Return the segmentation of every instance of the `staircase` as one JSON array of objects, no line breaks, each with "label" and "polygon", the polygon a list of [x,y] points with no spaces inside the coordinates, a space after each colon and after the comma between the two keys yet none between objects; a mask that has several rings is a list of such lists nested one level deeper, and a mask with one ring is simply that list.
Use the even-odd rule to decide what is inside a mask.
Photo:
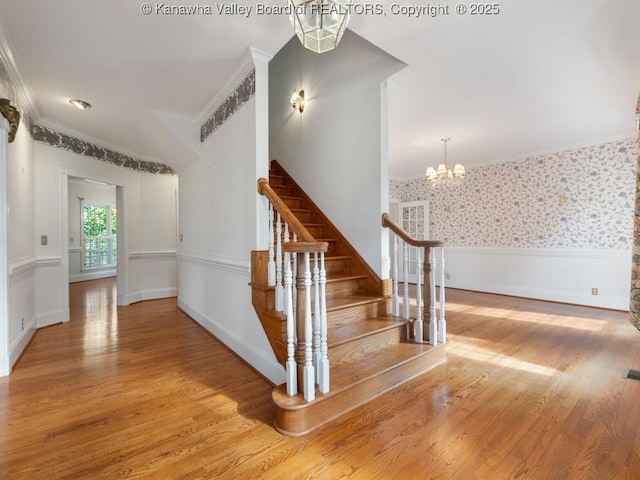
[{"label": "staircase", "polygon": [[[426,343],[415,343],[413,336],[413,321],[391,316],[391,283],[380,279],[343,236],[277,162],[272,161],[269,178],[270,186],[317,242],[325,242],[329,245],[325,255],[326,277],[326,309],[328,356],[330,364],[330,389],[326,394],[316,391],[315,400],[307,402],[300,393],[290,396],[285,385],[278,386],[271,395],[276,406],[275,428],[282,433],[293,436],[304,435],[366,402],[446,361],[444,344],[433,346]],[[278,360],[284,367],[287,357],[286,315],[274,309],[275,289],[267,284],[268,252],[252,252],[252,293],[253,303]]]}]

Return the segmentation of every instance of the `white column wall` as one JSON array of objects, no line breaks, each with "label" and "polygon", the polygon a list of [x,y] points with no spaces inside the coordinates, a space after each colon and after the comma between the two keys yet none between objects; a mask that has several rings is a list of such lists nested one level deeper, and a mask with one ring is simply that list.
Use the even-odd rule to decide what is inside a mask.
[{"label": "white column wall", "polygon": [[252,250],[267,247],[262,245],[267,225],[262,223],[264,203],[257,199],[257,177],[267,175],[268,163],[266,137],[258,132],[268,123],[268,102],[262,97],[265,93],[266,69],[256,67],[256,94],[236,112],[203,143],[200,159],[180,172],[179,233],[183,240],[179,244],[179,306],[188,314],[272,382],[277,385],[285,381],[284,370],[275,357],[264,331],[252,306],[250,256]]},{"label": "white column wall", "polygon": [[33,240],[34,205],[33,201],[34,185],[34,176],[33,141],[25,124],[20,122],[15,140],[7,146],[7,220],[9,276],[8,283],[8,340],[9,368],[13,367],[33,336],[36,328],[35,295],[35,259]]}]

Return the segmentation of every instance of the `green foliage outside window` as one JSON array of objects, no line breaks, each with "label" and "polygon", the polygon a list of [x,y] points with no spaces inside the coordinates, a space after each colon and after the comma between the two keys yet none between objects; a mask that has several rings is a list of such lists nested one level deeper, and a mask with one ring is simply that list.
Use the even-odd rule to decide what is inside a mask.
[{"label": "green foliage outside window", "polygon": [[84,205],[84,232],[85,236],[107,236],[107,207],[102,206]]},{"label": "green foliage outside window", "polygon": [[93,205],[83,205],[83,222],[84,242],[83,261],[84,267],[89,268],[112,265],[116,265],[117,251],[117,211],[107,206]]}]

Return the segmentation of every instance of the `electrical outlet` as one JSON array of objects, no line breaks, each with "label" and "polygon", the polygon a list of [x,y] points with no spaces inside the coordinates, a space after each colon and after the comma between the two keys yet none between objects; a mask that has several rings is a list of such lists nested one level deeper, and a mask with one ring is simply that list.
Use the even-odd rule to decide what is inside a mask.
[{"label": "electrical outlet", "polygon": [[180,242],[183,242],[183,235],[181,232],[180,237]]},{"label": "electrical outlet", "polygon": [[598,294],[598,288],[595,288],[595,287],[591,289],[591,294],[595,296],[599,295]]},{"label": "electrical outlet", "polygon": [[41,241],[40,239],[41,245],[45,246],[48,245],[48,236],[46,235],[41,235]]},{"label": "electrical outlet", "polygon": [[25,327],[24,322],[24,318],[22,318],[21,321],[21,328],[23,331]]},{"label": "electrical outlet", "polygon": [[447,272],[446,274],[445,272],[445,275],[446,279],[450,280],[451,278],[451,274]]}]

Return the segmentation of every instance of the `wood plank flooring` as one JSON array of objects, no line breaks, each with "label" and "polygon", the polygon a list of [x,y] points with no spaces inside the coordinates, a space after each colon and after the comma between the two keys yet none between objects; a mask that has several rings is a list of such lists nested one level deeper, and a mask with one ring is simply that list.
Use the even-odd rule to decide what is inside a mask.
[{"label": "wood plank flooring", "polygon": [[307,436],[296,439],[280,435],[273,429],[272,387],[178,309],[174,299],[138,303],[124,308],[115,306],[115,281],[110,279],[70,285],[72,321],[40,330],[8,378],[0,378],[0,479],[285,479],[640,479],[640,382],[621,378],[625,367],[640,369],[640,334],[627,320],[625,313],[448,289],[449,362],[401,386]]}]

